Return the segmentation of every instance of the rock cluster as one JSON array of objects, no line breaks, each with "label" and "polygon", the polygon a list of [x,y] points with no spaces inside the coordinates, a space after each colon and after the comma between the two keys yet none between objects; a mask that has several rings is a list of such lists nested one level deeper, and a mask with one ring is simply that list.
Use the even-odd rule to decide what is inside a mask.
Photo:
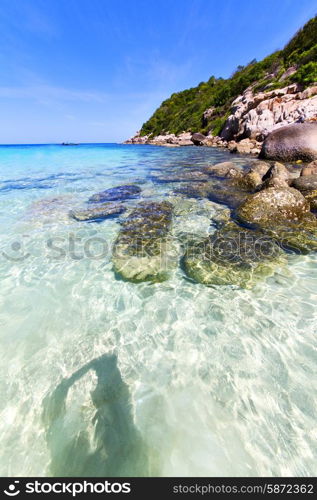
[{"label": "rock cluster", "polygon": [[169,147],[174,146],[174,147],[183,146],[191,146],[195,145],[192,139],[192,132],[184,132],[178,135],[172,134],[164,134],[153,137],[150,135],[141,136],[139,131],[134,136],[129,139],[125,141],[125,144],[149,144],[159,146],[165,146]]},{"label": "rock cluster", "polygon": [[267,92],[253,93],[252,87],[250,87],[232,103],[231,114],[227,120],[221,134],[221,138],[227,141],[248,138],[262,140],[271,132],[287,125],[298,122],[305,122],[311,120],[315,120],[317,115],[317,86],[311,87],[303,91],[300,85],[293,84],[284,88],[274,90]]},{"label": "rock cluster", "polygon": [[[306,253],[317,250],[317,218],[313,211],[317,209],[317,161],[312,162],[301,167],[274,162],[248,159],[245,164],[228,161],[193,169],[185,168],[176,174],[172,170],[164,176],[153,177],[154,182],[171,184],[170,188],[174,195],[165,200],[135,202],[141,191],[139,186],[132,184],[114,187],[91,196],[85,209],[71,211],[69,216],[78,221],[96,221],[128,211],[120,220],[121,227],[113,247],[112,262],[117,277],[134,283],[146,281],[159,282],[167,280],[180,262],[185,274],[192,280],[205,285],[231,285],[248,288],[252,287],[257,281],[273,274],[278,266],[286,264],[288,252]],[[213,217],[210,211],[202,217],[213,228],[208,232],[185,233],[182,221],[178,226],[180,230],[175,229],[173,222],[201,204],[214,205],[214,201],[227,207]]]}]

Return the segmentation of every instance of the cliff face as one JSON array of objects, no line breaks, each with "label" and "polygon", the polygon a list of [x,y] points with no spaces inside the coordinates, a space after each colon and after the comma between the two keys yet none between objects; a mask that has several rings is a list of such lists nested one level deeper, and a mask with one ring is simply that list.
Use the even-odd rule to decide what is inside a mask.
[{"label": "cliff face", "polygon": [[284,88],[271,91],[253,94],[252,88],[249,88],[232,103],[231,114],[227,120],[220,134],[221,138],[225,140],[240,140],[246,138],[256,139],[260,141],[264,139],[270,132],[279,128],[296,122],[317,121],[317,86],[310,87],[302,91],[302,86],[298,84],[293,84]]},{"label": "cliff face", "polygon": [[[174,144],[185,142],[188,146],[192,136],[187,133],[199,132],[210,138],[219,136],[223,142],[232,140],[239,141],[248,138],[261,142],[269,132],[281,126],[295,122],[312,121],[317,119],[317,95],[315,83],[317,82],[317,15],[305,25],[282,50],[276,52],[259,62],[254,60],[244,67],[239,66],[230,79],[218,79],[212,76],[208,81],[200,83],[197,87],[174,94],[162,103],[152,116],[142,127],[138,135],[126,142],[135,142],[144,143],[150,140],[169,144],[173,143],[172,137],[181,137]],[[162,139],[168,135],[169,142]],[[160,140],[154,139],[160,135]]]}]

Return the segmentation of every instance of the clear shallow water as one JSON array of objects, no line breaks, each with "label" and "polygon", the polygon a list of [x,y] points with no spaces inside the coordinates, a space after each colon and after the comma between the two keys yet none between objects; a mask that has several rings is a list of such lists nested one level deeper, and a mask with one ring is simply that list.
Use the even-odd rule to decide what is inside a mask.
[{"label": "clear shallow water", "polygon": [[[153,175],[233,158],[225,151],[201,148],[168,149],[148,146],[86,145],[78,147],[42,146],[0,147],[0,267],[1,271],[0,318],[1,373],[0,380],[0,438],[1,446],[0,475],[26,476],[41,475],[121,474],[216,476],[303,476],[316,475],[317,434],[316,377],[317,365],[316,334],[317,256],[290,256],[288,265],[252,290],[196,285],[185,278],[181,269],[176,270],[169,281],[158,284],[131,284],[115,278],[109,252],[97,259],[105,249],[97,238],[111,246],[120,228],[117,218],[98,223],[79,223],[68,218],[69,209],[83,206],[90,194],[122,183],[139,182],[144,200],[167,198],[175,185],[154,183]],[[202,203],[200,209],[175,219],[175,230],[208,233],[210,216],[218,206]],[[46,246],[51,237],[60,250]],[[242,158],[234,158],[239,164],[246,161]]]}]

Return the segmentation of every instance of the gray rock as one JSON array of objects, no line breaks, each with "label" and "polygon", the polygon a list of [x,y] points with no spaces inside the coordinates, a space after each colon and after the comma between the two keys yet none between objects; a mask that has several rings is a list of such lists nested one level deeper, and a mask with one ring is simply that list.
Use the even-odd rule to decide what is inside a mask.
[{"label": "gray rock", "polygon": [[259,160],[252,160],[252,161],[248,163],[249,167],[248,172],[254,172],[258,174],[261,178],[267,173],[270,168],[270,163],[268,162],[263,161]]},{"label": "gray rock", "polygon": [[222,162],[217,164],[204,167],[204,172],[217,177],[227,177],[232,178],[242,173],[241,168],[237,167],[235,163],[231,162]]},{"label": "gray rock", "polygon": [[89,202],[100,202],[113,201],[130,199],[135,198],[139,196],[141,192],[141,188],[136,185],[133,184],[129,185],[125,185],[119,186],[112,188],[106,190],[95,194],[89,198]]},{"label": "gray rock", "polygon": [[292,188],[293,187],[297,189],[303,193],[306,193],[315,190],[317,190],[317,174],[313,175],[308,175],[302,176],[293,180],[292,184]]},{"label": "gray rock", "polygon": [[226,205],[231,208],[235,208],[245,201],[249,193],[243,185],[242,187],[236,182],[236,178],[232,179],[229,179],[213,179],[212,181],[201,183],[187,183],[176,189],[174,192],[190,198],[206,198],[210,201]]},{"label": "gray rock", "polygon": [[121,204],[105,203],[100,205],[92,207],[86,210],[82,210],[70,211],[69,215],[73,218],[78,221],[89,221],[93,220],[104,219],[110,216],[114,215],[118,215],[124,212],[127,209]]},{"label": "gray rock", "polygon": [[281,180],[288,181],[290,178],[290,173],[287,168],[283,164],[278,162],[274,162],[270,167],[269,169],[263,177],[263,181],[267,180],[268,179],[278,178]]},{"label": "gray rock", "polygon": [[309,212],[309,204],[302,194],[298,190],[289,187],[285,188],[280,188],[271,187],[249,196],[243,204],[238,208],[237,213],[238,218],[244,223],[267,227],[279,223],[277,222],[295,221],[300,220],[303,216]]},{"label": "gray rock", "polygon": [[308,175],[302,176],[294,180],[292,184],[293,187],[299,190],[310,204],[311,211],[317,211],[317,172],[313,175]]},{"label": "gray rock", "polygon": [[265,140],[262,147],[260,156],[263,158],[285,161],[297,161],[295,160],[311,161],[317,159],[317,123],[296,123],[291,125],[279,128],[270,133]]},{"label": "gray rock", "polygon": [[191,137],[191,141],[196,145],[202,145],[206,138],[206,136],[200,133],[194,133]]}]

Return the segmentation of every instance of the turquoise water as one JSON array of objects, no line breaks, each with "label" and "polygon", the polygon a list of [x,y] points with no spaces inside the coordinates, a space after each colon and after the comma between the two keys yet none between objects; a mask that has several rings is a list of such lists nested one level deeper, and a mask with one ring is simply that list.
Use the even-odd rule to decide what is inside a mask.
[{"label": "turquoise water", "polygon": [[[316,341],[317,257],[290,255],[287,265],[249,291],[228,286],[208,287],[188,281],[179,266],[166,282],[133,284],[121,280],[113,273],[110,248],[121,226],[115,217],[98,223],[81,223],[68,218],[69,209],[82,208],[93,193],[128,182],[137,182],[142,189],[142,198],[148,200],[175,199],[172,192],[176,185],[155,183],[155,175],[179,171],[234,158],[225,151],[208,148],[162,148],[149,146],[93,145],[67,147],[49,146],[0,147],[0,254],[1,284],[0,303],[1,393],[0,408],[1,476],[100,475],[265,476],[316,475],[317,434],[316,421],[317,358]],[[209,234],[211,217],[220,207],[216,203],[192,200],[193,209],[176,214],[173,231]],[[234,161],[243,165],[247,159],[235,157]]]}]

